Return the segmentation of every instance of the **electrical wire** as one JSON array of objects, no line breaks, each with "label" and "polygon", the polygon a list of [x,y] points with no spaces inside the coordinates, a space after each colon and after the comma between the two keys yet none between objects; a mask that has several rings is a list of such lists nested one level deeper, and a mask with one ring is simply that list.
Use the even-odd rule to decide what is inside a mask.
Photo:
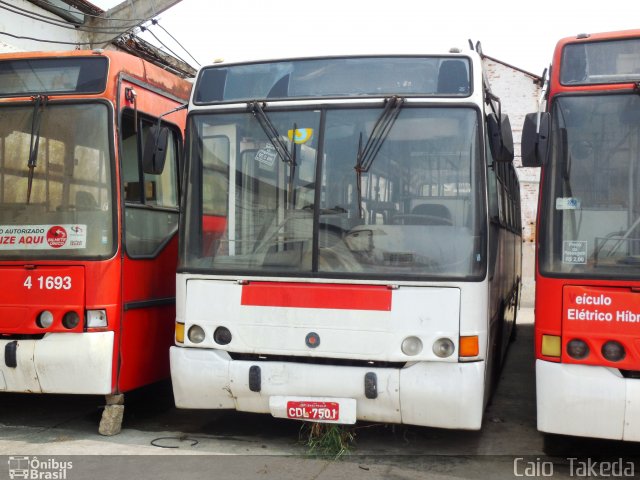
[{"label": "electrical wire", "polygon": [[157,25],[159,27],[172,39],[191,57],[198,66],[202,66],[200,64],[190,53],[178,40],[161,25],[159,23],[157,19],[152,19],[151,22],[153,25]]},{"label": "electrical wire", "polygon": [[[57,20],[51,17],[33,13],[19,7],[13,6],[2,0],[0,0],[0,8],[21,16],[62,28],[70,29],[78,31],[97,33],[113,33],[122,32],[123,26],[119,27],[90,27],[75,25],[70,25],[63,20]],[[139,25],[136,23],[132,23],[131,28]]]},{"label": "electrical wire", "polygon": [[140,27],[142,33],[143,32],[150,32],[148,33],[154,37],[167,51],[173,55],[178,59],[184,63],[189,64],[183,59],[171,49],[167,46],[149,29],[143,26],[144,27]]},{"label": "electrical wire", "polygon": [[[88,14],[83,14],[91,17],[109,21],[114,20],[130,22],[128,25],[124,25],[109,27],[91,27],[76,25],[69,25],[69,22],[38,13],[27,10],[11,4],[3,0],[0,0],[0,8],[10,12],[30,19],[36,21],[53,25],[57,27],[90,33],[117,34],[110,39],[99,42],[102,43],[109,43],[128,33],[131,29],[139,28],[143,32],[148,31],[160,44],[165,49],[179,60],[188,65],[189,63],[169,47],[156,35],[148,28],[141,24],[151,21],[152,24],[159,27],[199,66],[201,65],[182,44],[155,19],[116,19]],[[52,40],[12,34],[7,32],[0,31],[0,35],[5,35],[13,38],[48,43],[79,46],[86,45],[91,45],[97,42],[72,42]],[[48,2],[43,2],[49,5],[53,5]]]},{"label": "electrical wire", "polygon": [[[131,22],[131,21],[138,22],[144,22],[148,20],[148,19],[123,18],[111,17],[105,17],[101,15],[96,15],[79,11],[84,15],[92,18],[103,19],[108,21],[112,21]],[[48,1],[44,0],[40,0],[40,2],[56,8],[60,8],[59,6],[55,5]],[[107,12],[102,12],[105,13]]]},{"label": "electrical wire", "polygon": [[[68,42],[64,41],[43,39],[31,37],[15,35],[0,30],[0,35],[3,35],[18,39],[22,39],[45,43],[50,43],[66,45],[73,45],[77,46],[84,45],[91,45],[97,42]],[[99,43],[110,43],[127,33],[125,32],[103,42],[102,41]]]}]

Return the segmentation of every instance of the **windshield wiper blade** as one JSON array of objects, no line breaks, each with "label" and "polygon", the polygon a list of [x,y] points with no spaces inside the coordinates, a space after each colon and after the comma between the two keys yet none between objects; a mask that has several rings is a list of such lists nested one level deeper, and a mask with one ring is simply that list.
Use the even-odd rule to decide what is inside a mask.
[{"label": "windshield wiper blade", "polygon": [[405,100],[401,97],[393,96],[385,99],[384,109],[380,116],[376,122],[363,149],[359,147],[357,156],[356,169],[367,173],[386,138],[399,114],[399,112]]},{"label": "windshield wiper blade", "polygon": [[31,195],[34,172],[37,162],[42,114],[45,108],[48,98],[46,95],[38,95],[31,98],[34,100],[34,107],[32,119],[29,156],[27,166],[29,170],[27,189],[27,198],[26,203],[29,204]]},{"label": "windshield wiper blade", "polygon": [[[267,137],[276,150],[281,159],[286,163],[290,165],[295,165],[295,160],[282,140],[277,130],[263,109],[263,106],[260,102],[255,101],[247,103],[250,111],[255,117],[265,133]],[[295,150],[295,143],[292,141],[294,148]]]},{"label": "windshield wiper blade", "polygon": [[362,173],[368,172],[372,165],[377,155],[394,124],[405,101],[404,97],[392,96],[384,99],[384,109],[377,120],[363,148],[362,147],[362,133],[360,136],[355,168],[357,179],[357,199],[360,216],[362,217],[362,203],[361,180]]}]

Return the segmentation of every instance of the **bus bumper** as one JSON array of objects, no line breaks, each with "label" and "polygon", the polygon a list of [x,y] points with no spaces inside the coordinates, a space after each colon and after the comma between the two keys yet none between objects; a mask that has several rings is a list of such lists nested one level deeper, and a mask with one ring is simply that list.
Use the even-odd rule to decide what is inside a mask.
[{"label": "bus bumper", "polygon": [[0,340],[0,369],[0,391],[38,393],[95,394],[111,394],[114,332],[92,332],[90,333],[52,333],[39,340]]},{"label": "bus bumper", "polygon": [[640,441],[640,380],[624,378],[617,369],[605,367],[556,363],[536,360],[537,417],[538,430],[550,433],[589,437],[633,441]]},{"label": "bus bumper", "polygon": [[[479,430],[481,426],[484,394],[484,362],[462,363],[436,362],[420,362],[402,369],[317,365],[285,362],[233,361],[225,351],[179,347],[172,347],[170,351],[171,373],[175,401],[177,408],[208,409],[235,409],[240,411],[276,414],[270,407],[270,397],[347,398],[356,400],[356,419],[361,420],[408,424],[434,427]],[[368,398],[365,394],[365,374],[375,373],[377,381],[377,398]],[[259,391],[251,390],[249,374],[252,365],[260,368]]]}]

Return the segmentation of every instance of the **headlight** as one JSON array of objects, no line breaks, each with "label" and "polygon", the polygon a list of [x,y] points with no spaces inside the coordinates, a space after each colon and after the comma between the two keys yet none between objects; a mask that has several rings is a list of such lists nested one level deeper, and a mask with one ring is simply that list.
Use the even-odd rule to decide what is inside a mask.
[{"label": "headlight", "polygon": [[566,348],[567,354],[571,357],[575,359],[583,359],[588,356],[590,351],[588,346],[586,342],[580,339],[573,339],[568,342]]},{"label": "headlight", "polygon": [[410,356],[414,356],[419,354],[422,352],[423,346],[422,342],[419,338],[414,336],[411,336],[404,339],[401,345],[401,349],[404,354]]},{"label": "headlight", "polygon": [[445,358],[449,357],[453,354],[455,350],[455,346],[453,342],[448,338],[440,338],[434,342],[433,347],[433,351],[435,355],[441,358]]},{"label": "headlight", "polygon": [[45,310],[39,314],[36,321],[37,325],[41,328],[49,328],[53,323],[54,318],[52,312]]},{"label": "headlight", "polygon": [[626,354],[625,350],[622,344],[616,341],[608,341],[603,345],[602,350],[602,354],[606,359],[610,361],[615,362],[619,361],[625,358]]},{"label": "headlight", "polygon": [[69,329],[73,329],[77,327],[80,322],[80,318],[78,314],[74,311],[69,311],[63,316],[62,323],[65,328]]},{"label": "headlight", "polygon": [[205,333],[201,326],[195,325],[194,325],[189,328],[188,333],[188,337],[191,342],[195,344],[201,343],[205,338]]},{"label": "headlight", "polygon": [[226,345],[230,343],[232,339],[232,335],[228,328],[224,327],[218,327],[214,332],[214,341],[220,345]]}]

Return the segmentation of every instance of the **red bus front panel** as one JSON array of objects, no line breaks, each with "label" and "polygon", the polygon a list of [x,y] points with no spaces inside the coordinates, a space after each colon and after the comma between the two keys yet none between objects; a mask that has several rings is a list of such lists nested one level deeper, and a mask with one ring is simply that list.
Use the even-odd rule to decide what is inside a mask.
[{"label": "red bus front panel", "polygon": [[[566,285],[563,290],[563,311],[562,362],[609,366],[626,370],[640,370],[640,291],[629,288],[597,287]],[[609,361],[602,354],[603,345],[610,341],[618,342],[624,347],[625,353],[624,358],[616,362]],[[589,352],[584,359],[573,359],[567,352],[567,343],[573,339],[580,339],[588,344]]]},{"label": "red bus front panel", "polygon": [[[85,285],[84,266],[51,266],[43,267],[27,266],[25,267],[0,267],[0,274],[3,279],[3,287],[0,291],[0,314],[3,318],[0,333],[5,334],[41,334],[47,332],[76,331],[82,331],[84,322],[80,321],[75,328],[69,329],[63,326],[62,321],[64,315],[68,312],[76,312],[82,321],[84,317]],[[50,311],[53,315],[53,324],[45,329],[37,324],[37,318],[44,311]]]}]

